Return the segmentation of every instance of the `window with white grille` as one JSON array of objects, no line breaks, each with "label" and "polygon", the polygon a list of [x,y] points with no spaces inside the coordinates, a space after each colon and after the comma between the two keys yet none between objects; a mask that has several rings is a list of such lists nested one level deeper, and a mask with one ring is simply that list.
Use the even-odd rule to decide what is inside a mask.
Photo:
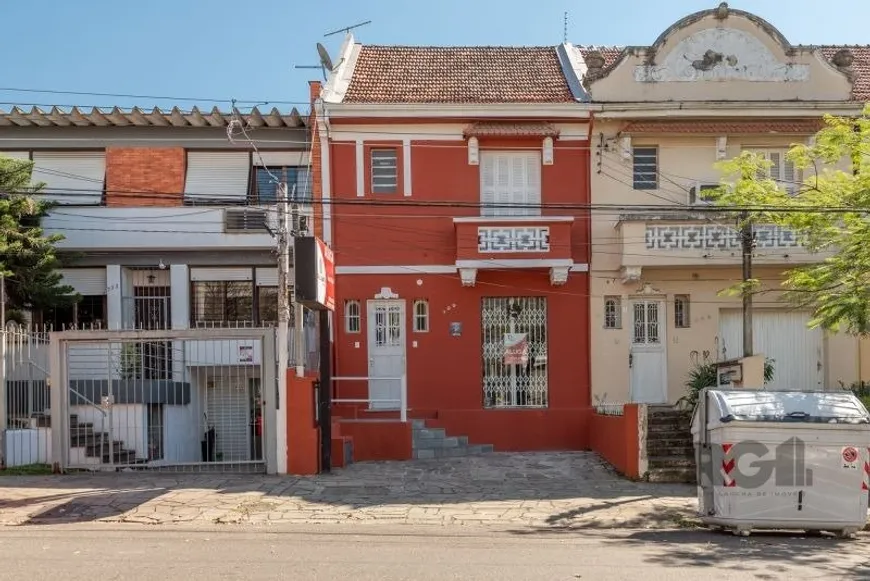
[{"label": "window with white grille", "polygon": [[675,328],[690,328],[690,300],[689,295],[676,295],[674,299],[674,308]]},{"label": "window with white grille", "polygon": [[480,156],[480,166],[481,216],[536,216],[541,214],[541,152],[525,152],[484,151]]},{"label": "window with white grille", "polygon": [[414,313],[413,328],[414,332],[421,333],[429,331],[429,306],[427,301],[422,299],[414,301],[413,312]]},{"label": "window with white grille", "polygon": [[658,148],[654,146],[641,146],[632,148],[633,180],[633,188],[637,190],[653,190],[658,188]]},{"label": "window with white grille", "polygon": [[801,173],[795,166],[791,160],[786,159],[787,149],[784,148],[780,149],[750,149],[751,152],[761,155],[770,163],[770,168],[765,171],[759,172],[759,179],[764,179],[768,178],[776,181],[779,186],[789,192],[794,193],[798,191],[802,180]]},{"label": "window with white grille", "polygon": [[547,299],[543,297],[483,297],[481,308],[483,375],[483,398],[485,407],[548,407]]},{"label": "window with white grille", "polygon": [[604,328],[609,329],[621,329],[621,298],[617,296],[606,296],[604,299]]},{"label": "window with white grille", "polygon": [[398,156],[397,149],[393,148],[376,148],[371,150],[371,192],[377,194],[392,194],[398,192]]},{"label": "window with white grille", "polygon": [[344,314],[345,318],[345,331],[348,333],[359,333],[361,329],[361,310],[360,302],[356,300],[347,300],[345,303],[345,310]]}]

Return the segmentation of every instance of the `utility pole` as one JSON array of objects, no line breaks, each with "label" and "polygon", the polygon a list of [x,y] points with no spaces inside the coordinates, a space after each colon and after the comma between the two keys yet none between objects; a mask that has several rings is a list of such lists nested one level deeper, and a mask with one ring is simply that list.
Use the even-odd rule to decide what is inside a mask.
[{"label": "utility pole", "polygon": [[6,441],[7,419],[7,368],[7,339],[6,316],[5,301],[6,303],[6,292],[5,275],[0,274],[0,325],[2,325],[2,331],[0,331],[0,467],[6,467]]},{"label": "utility pole", "polygon": [[278,327],[277,335],[278,363],[278,387],[276,405],[277,467],[279,474],[287,474],[287,395],[288,383],[287,378],[289,367],[289,317],[290,313],[289,294],[290,246],[291,234],[288,222],[289,214],[289,203],[286,183],[280,183],[278,189],[278,217],[279,221],[278,238]]},{"label": "utility pole", "polygon": [[742,290],[743,346],[743,357],[749,357],[753,355],[753,320],[752,305],[753,299],[751,290],[747,286],[752,278],[752,255],[754,244],[754,235],[748,212],[744,211],[740,214],[741,226],[742,268],[742,276],[743,286]]}]

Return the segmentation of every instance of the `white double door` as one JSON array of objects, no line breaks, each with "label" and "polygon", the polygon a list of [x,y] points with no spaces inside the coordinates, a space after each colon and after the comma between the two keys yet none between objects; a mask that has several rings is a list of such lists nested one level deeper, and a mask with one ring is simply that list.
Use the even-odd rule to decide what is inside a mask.
[{"label": "white double door", "polygon": [[630,301],[629,321],[630,349],[629,355],[630,377],[630,398],[632,402],[653,404],[668,403],[667,386],[667,363],[665,301],[660,298],[637,298]]},{"label": "white double door", "polygon": [[369,394],[370,410],[400,410],[401,386],[401,378],[406,372],[406,333],[405,300],[369,300],[367,304],[368,360]]}]

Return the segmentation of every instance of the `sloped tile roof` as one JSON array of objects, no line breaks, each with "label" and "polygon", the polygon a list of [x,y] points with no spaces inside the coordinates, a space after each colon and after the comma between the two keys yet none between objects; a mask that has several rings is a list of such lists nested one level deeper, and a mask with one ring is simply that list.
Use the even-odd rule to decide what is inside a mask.
[{"label": "sloped tile roof", "polygon": [[505,122],[478,122],[471,125],[464,130],[464,137],[519,137],[523,136],[544,137],[558,137],[560,131],[550,123],[542,122],[515,123]]},{"label": "sloped tile roof", "polygon": [[575,101],[562,69],[555,47],[419,47],[362,45],[360,49],[352,77],[344,99],[348,103],[550,103]]},{"label": "sloped tile roof", "polygon": [[820,130],[823,125],[822,121],[814,119],[800,119],[798,120],[737,121],[713,121],[709,120],[679,121],[638,121],[630,123],[624,128],[623,132],[632,134],[645,133],[659,133],[700,134],[724,135],[776,133],[789,134],[812,134]]},{"label": "sloped tile roof", "polygon": [[105,108],[80,109],[77,107],[62,109],[55,107],[48,111],[35,107],[28,111],[15,107],[9,113],[0,109],[0,126],[162,126],[185,127],[225,127],[236,117],[253,127],[283,127],[298,128],[305,127],[305,120],[295,108],[288,113],[282,113],[274,108],[270,111],[261,113],[256,107],[248,112],[222,112],[215,108],[210,111],[201,111],[196,107],[188,111],[182,111],[176,107],[165,111],[155,108],[150,111],[143,111],[136,107],[126,110],[116,107],[111,109]]},{"label": "sloped tile roof", "polygon": [[857,101],[866,101],[870,100],[870,46],[845,46],[830,45],[817,47],[829,62],[840,49],[848,49],[852,54],[854,58],[852,65],[853,80],[852,98]]},{"label": "sloped tile roof", "polygon": [[613,65],[622,54],[624,49],[622,46],[579,46],[577,47],[584,59],[591,52],[596,51],[600,53],[604,59],[604,64],[603,68],[606,69]]}]

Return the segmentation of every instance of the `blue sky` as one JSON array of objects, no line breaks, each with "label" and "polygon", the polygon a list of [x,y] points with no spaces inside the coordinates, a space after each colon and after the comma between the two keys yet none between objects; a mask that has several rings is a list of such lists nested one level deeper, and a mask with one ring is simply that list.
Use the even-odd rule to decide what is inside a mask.
[{"label": "blue sky", "polygon": [[[40,2],[7,2],[2,11],[6,23],[0,39],[0,109],[7,110],[14,104],[182,107],[215,105],[211,100],[306,101],[308,79],[320,77],[318,70],[296,70],[293,66],[318,64],[315,42],[323,42],[335,56],[344,34],[323,38],[326,32],[367,20],[372,23],[355,31],[360,42],[376,44],[445,45],[475,44],[548,45],[562,42],[564,11],[569,11],[569,40],[577,44],[650,44],[667,26],[688,13],[715,6],[717,0],[606,0],[440,0],[431,3],[418,0],[335,0],[303,3],[290,0],[153,0],[136,4],[107,0],[44,0]],[[730,4],[768,19],[795,44],[870,44],[865,22],[870,21],[870,2],[803,0],[744,0]],[[196,98],[201,101],[16,92],[8,88],[18,88]],[[833,9],[848,7],[848,18]],[[284,111],[294,105],[284,103],[276,105]],[[216,103],[225,109],[230,103]]]}]

